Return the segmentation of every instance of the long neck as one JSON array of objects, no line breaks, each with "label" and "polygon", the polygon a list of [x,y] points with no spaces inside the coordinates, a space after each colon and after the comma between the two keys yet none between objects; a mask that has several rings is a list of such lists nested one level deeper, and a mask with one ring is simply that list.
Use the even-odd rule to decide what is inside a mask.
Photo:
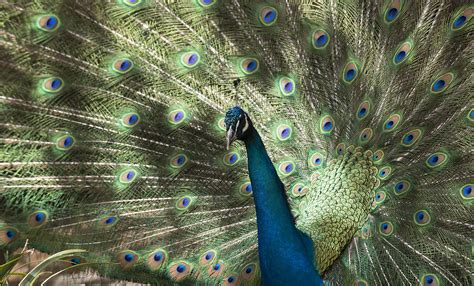
[{"label": "long neck", "polygon": [[315,268],[313,261],[314,251],[306,236],[299,232],[295,226],[283,185],[267,153],[264,145],[257,131],[252,127],[244,141],[247,149],[249,174],[251,182],[256,209],[258,230],[259,254],[263,283],[270,285],[317,285],[321,284],[321,279]]}]

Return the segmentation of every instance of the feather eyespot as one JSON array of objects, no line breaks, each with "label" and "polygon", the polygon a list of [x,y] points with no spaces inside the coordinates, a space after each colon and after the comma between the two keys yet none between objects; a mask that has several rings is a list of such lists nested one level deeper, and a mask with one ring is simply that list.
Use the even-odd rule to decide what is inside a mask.
[{"label": "feather eyespot", "polygon": [[133,182],[138,176],[138,172],[134,169],[130,169],[132,168],[125,170],[119,175],[119,182],[123,184],[129,184]]},{"label": "feather eyespot", "polygon": [[46,32],[52,32],[57,30],[60,25],[60,20],[57,16],[53,15],[45,15],[40,17],[39,17],[36,24],[39,29]]},{"label": "feather eyespot", "polygon": [[411,53],[413,45],[412,44],[410,41],[406,41],[408,42],[404,42],[398,49],[393,57],[393,62],[395,65],[399,65],[405,61]]},{"label": "feather eyespot", "polygon": [[184,67],[189,68],[193,68],[197,66],[200,62],[200,55],[196,52],[192,51],[184,53],[181,57],[181,63]]},{"label": "feather eyespot", "polygon": [[119,219],[117,216],[104,216],[99,220],[98,224],[100,228],[109,229],[116,225],[118,223]]},{"label": "feather eyespot", "polygon": [[364,129],[363,129],[359,137],[359,140],[361,144],[364,144],[371,140],[371,139],[373,135],[373,130],[370,128],[366,128]]},{"label": "feather eyespot", "polygon": [[285,161],[281,163],[280,163],[278,167],[278,170],[280,174],[284,176],[288,176],[294,173],[296,169],[295,163],[292,161]]},{"label": "feather eyespot", "polygon": [[241,158],[239,153],[235,152],[228,152],[228,153],[224,155],[223,159],[223,163],[227,166],[234,166],[239,163],[239,162]]},{"label": "feather eyespot", "polygon": [[358,120],[361,120],[367,117],[370,111],[370,103],[369,101],[365,101],[360,104],[356,115]]},{"label": "feather eyespot", "polygon": [[296,85],[294,80],[288,77],[282,77],[279,81],[279,89],[282,95],[285,96],[293,96],[296,92]]},{"label": "feather eyespot", "polygon": [[365,225],[361,228],[360,233],[360,234],[363,239],[367,239],[371,237],[372,237],[373,233],[372,232],[372,227],[369,225]]},{"label": "feather eyespot", "polygon": [[252,263],[247,265],[243,268],[243,269],[240,276],[243,280],[248,280],[252,279],[255,275],[257,268],[256,264]]},{"label": "feather eyespot", "polygon": [[474,14],[474,8],[470,7],[469,7],[456,14],[456,15],[453,19],[451,24],[451,28],[453,31],[457,31],[465,27],[467,24],[471,19]]},{"label": "feather eyespot", "polygon": [[252,186],[250,182],[246,182],[240,186],[240,194],[244,195],[245,196],[249,196],[253,193]]},{"label": "feather eyespot", "polygon": [[72,266],[81,264],[86,263],[86,260],[82,257],[76,256],[69,259],[69,261],[70,265]]},{"label": "feather eyespot", "polygon": [[401,140],[401,145],[405,147],[410,147],[419,141],[420,137],[421,139],[422,131],[419,129],[414,129],[404,134]]},{"label": "feather eyespot", "polygon": [[56,148],[64,151],[69,150],[73,147],[75,143],[75,138],[70,135],[63,135],[56,140]]},{"label": "feather eyespot", "polygon": [[128,269],[135,265],[139,259],[139,255],[133,251],[129,250],[125,250],[125,251],[120,252],[118,256],[118,261],[120,265],[123,269]]},{"label": "feather eyespot", "polygon": [[446,153],[442,152],[438,152],[431,154],[427,159],[425,163],[430,168],[439,168],[443,166],[447,163],[448,159],[448,155]]},{"label": "feather eyespot", "polygon": [[121,119],[121,123],[124,127],[131,128],[135,127],[140,121],[140,116],[136,113],[128,113],[124,115],[123,115]]},{"label": "feather eyespot", "polygon": [[131,7],[135,7],[141,4],[142,4],[143,0],[122,0],[122,3],[126,5],[127,6]]},{"label": "feather eyespot", "polygon": [[403,0],[393,0],[387,7],[385,10],[384,15],[384,21],[389,24],[393,23],[399,17],[401,9],[403,4]]},{"label": "feather eyespot", "polygon": [[358,75],[358,66],[354,63],[356,62],[350,62],[346,64],[346,65],[343,72],[343,80],[344,82],[349,84],[353,82],[357,79]]},{"label": "feather eyespot", "polygon": [[472,200],[474,198],[474,194],[472,190],[473,189],[473,185],[471,184],[466,184],[468,185],[464,185],[460,190],[461,197],[465,200]]},{"label": "feather eyespot", "polygon": [[386,167],[381,168],[378,173],[378,178],[382,180],[385,180],[389,178],[391,174],[392,170],[393,169],[389,166],[384,166]]},{"label": "feather eyespot", "polygon": [[391,222],[387,221],[383,222],[382,221],[379,225],[379,233],[385,236],[388,236],[392,234],[393,232],[393,224]]},{"label": "feather eyespot", "polygon": [[291,196],[294,197],[301,197],[305,195],[309,192],[309,188],[302,183],[298,182],[294,184],[293,185],[291,188]]},{"label": "feather eyespot", "polygon": [[346,144],[344,143],[339,143],[336,147],[336,153],[340,156],[344,154],[346,148]]},{"label": "feather eyespot", "polygon": [[187,116],[186,112],[182,109],[177,109],[170,112],[167,117],[168,118],[168,122],[174,125],[177,125],[184,122],[186,120]]},{"label": "feather eyespot", "polygon": [[183,261],[182,261],[171,264],[169,270],[169,274],[173,280],[178,281],[180,281],[184,279],[190,274],[192,269],[191,265],[186,262]]},{"label": "feather eyespot", "polygon": [[383,191],[380,191],[376,192],[375,196],[375,200],[376,204],[381,204],[385,201],[386,197],[386,193]]},{"label": "feather eyespot", "polygon": [[155,271],[161,268],[166,262],[168,257],[168,253],[163,249],[158,249],[154,251],[148,256],[147,263],[147,265],[150,270]]},{"label": "feather eyespot", "polygon": [[394,191],[395,195],[401,195],[410,191],[412,187],[411,183],[407,180],[402,180],[398,182],[394,185]]},{"label": "feather eyespot", "polygon": [[325,48],[329,44],[330,38],[329,34],[323,30],[318,30],[314,32],[312,38],[312,42],[313,48],[317,49],[321,49]]},{"label": "feather eyespot", "polygon": [[310,152],[310,155],[308,159],[308,166],[311,168],[318,168],[322,166],[324,162],[324,158],[323,155],[317,152],[313,152],[312,155]]},{"label": "feather eyespot", "polygon": [[320,120],[320,125],[319,123],[320,128],[320,132],[325,135],[329,135],[333,131],[335,126],[334,121],[330,115],[325,115],[327,116],[323,116]]},{"label": "feather eyespot", "polygon": [[170,161],[170,167],[174,169],[179,169],[183,167],[187,164],[189,160],[187,156],[184,154],[178,154],[174,156],[173,156]]},{"label": "feather eyespot", "polygon": [[414,215],[414,220],[417,225],[424,226],[428,225],[431,221],[431,215],[425,210],[418,210]]},{"label": "feather eyespot", "polygon": [[291,126],[287,124],[280,124],[276,129],[276,136],[278,140],[283,142],[286,141],[290,140],[292,138],[293,130]]},{"label": "feather eyespot", "polygon": [[62,79],[58,77],[50,77],[48,78],[43,80],[41,86],[42,90],[48,93],[57,93],[61,91],[63,87],[64,83]]},{"label": "feather eyespot", "polygon": [[370,284],[366,283],[368,282],[362,279],[357,279],[353,284],[353,286],[367,286]]},{"label": "feather eyespot", "polygon": [[432,84],[430,89],[433,94],[439,94],[445,91],[449,87],[452,82],[454,78],[454,74],[450,72],[449,72],[447,73],[446,73],[434,80]]},{"label": "feather eyespot", "polygon": [[245,75],[249,75],[253,74],[257,72],[259,68],[259,61],[255,58],[244,58],[246,59],[242,59],[240,63],[240,69]]},{"label": "feather eyespot", "polygon": [[27,220],[28,224],[31,228],[38,228],[43,226],[47,223],[49,218],[49,214],[45,211],[41,210],[37,211],[36,211],[30,214]]},{"label": "feather eyespot", "polygon": [[390,132],[396,129],[396,128],[399,124],[401,120],[401,115],[399,114],[393,114],[384,122],[383,127],[383,131],[386,132]]},{"label": "feather eyespot", "polygon": [[0,228],[0,246],[3,246],[8,244],[14,241],[19,238],[19,233],[17,229],[12,227],[6,227],[4,226]]},{"label": "feather eyespot", "polygon": [[266,6],[261,9],[259,15],[259,22],[265,26],[271,26],[276,23],[276,22],[278,18],[278,12],[274,7]]},{"label": "feather eyespot", "polygon": [[217,1],[218,0],[198,0],[197,2],[200,6],[204,8],[208,8],[214,5]]},{"label": "feather eyespot", "polygon": [[178,201],[176,203],[176,208],[181,211],[187,210],[194,202],[193,198],[192,198],[189,196],[185,196],[178,199]]},{"label": "feather eyespot", "polygon": [[376,164],[381,162],[382,161],[384,157],[384,153],[383,150],[379,149],[380,150],[375,151],[372,156],[372,159]]},{"label": "feather eyespot", "polygon": [[220,131],[226,131],[225,118],[220,118],[217,123],[217,126]]},{"label": "feather eyespot", "polygon": [[130,59],[126,58],[120,58],[122,59],[118,59],[113,62],[112,67],[113,71],[114,71],[120,74],[124,74],[132,70],[133,66],[133,62]]},{"label": "feather eyespot", "polygon": [[216,251],[211,249],[202,254],[200,258],[199,263],[201,265],[208,265],[212,263],[215,259],[217,255],[217,253]]},{"label": "feather eyespot", "polygon": [[213,263],[210,265],[209,266],[207,272],[210,277],[217,277],[221,275],[225,270],[226,269],[226,265],[221,261],[217,261],[219,262]]},{"label": "feather eyespot", "polygon": [[227,286],[236,285],[238,284],[238,275],[234,273],[233,273],[224,278],[224,281],[223,286]]},{"label": "feather eyespot", "polygon": [[421,281],[423,286],[438,286],[440,285],[439,278],[434,274],[426,274],[422,276]]}]

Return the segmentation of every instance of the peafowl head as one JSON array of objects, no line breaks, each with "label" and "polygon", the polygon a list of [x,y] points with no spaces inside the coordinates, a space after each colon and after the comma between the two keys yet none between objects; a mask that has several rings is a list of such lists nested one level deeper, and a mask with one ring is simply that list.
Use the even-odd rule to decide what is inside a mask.
[{"label": "peafowl head", "polygon": [[252,123],[246,112],[245,113],[240,107],[236,106],[227,111],[225,118],[226,132],[227,150],[230,146],[235,140],[242,140],[246,137],[248,133],[252,126]]}]

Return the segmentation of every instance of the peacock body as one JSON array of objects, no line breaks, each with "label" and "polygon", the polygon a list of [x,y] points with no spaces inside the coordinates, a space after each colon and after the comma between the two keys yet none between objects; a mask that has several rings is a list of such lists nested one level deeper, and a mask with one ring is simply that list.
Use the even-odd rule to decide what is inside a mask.
[{"label": "peacock body", "polygon": [[105,277],[158,285],[406,285],[471,285],[473,281],[474,230],[473,201],[473,59],[474,5],[468,1],[348,0],[264,0],[133,0],[87,1],[19,0],[0,3],[1,126],[0,249],[5,252],[22,247],[27,239],[30,247],[52,254],[74,248],[60,257],[63,268],[94,269]]}]

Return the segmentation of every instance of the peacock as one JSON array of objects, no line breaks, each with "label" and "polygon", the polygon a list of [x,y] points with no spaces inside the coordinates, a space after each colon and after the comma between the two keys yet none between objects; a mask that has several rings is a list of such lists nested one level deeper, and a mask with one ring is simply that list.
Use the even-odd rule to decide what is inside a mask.
[{"label": "peacock", "polygon": [[[115,0],[102,1],[82,0],[9,0],[0,2],[0,101],[1,119],[0,250],[4,255],[24,246],[51,254],[49,259],[64,270],[49,276],[49,281],[74,269],[82,276],[94,271],[107,278],[156,285],[472,285],[474,278],[473,152],[474,102],[474,3],[460,0]],[[28,274],[21,283],[36,281]]]}]

